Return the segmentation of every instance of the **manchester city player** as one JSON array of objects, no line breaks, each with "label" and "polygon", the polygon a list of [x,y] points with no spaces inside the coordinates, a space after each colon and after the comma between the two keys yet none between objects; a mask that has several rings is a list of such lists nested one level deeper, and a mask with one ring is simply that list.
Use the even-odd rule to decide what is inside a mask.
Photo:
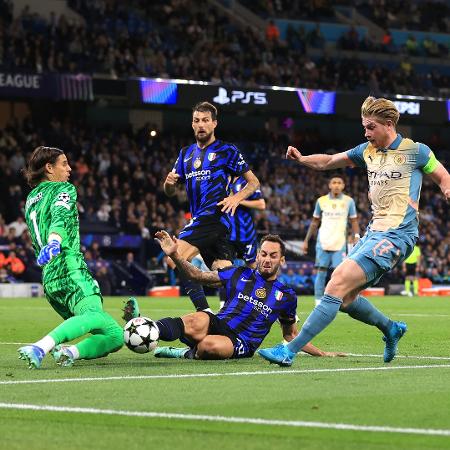
[{"label": "manchester city player", "polygon": [[334,269],[341,263],[347,252],[347,227],[348,219],[350,219],[353,237],[353,245],[360,238],[358,221],[354,199],[342,193],[345,187],[344,179],[340,176],[334,176],[330,180],[328,186],[331,192],[317,199],[312,220],[303,244],[303,253],[307,254],[310,239],[315,233],[319,229],[316,247],[316,260],[317,274],[314,285],[314,294],[317,305],[324,293],[325,283],[328,270],[330,268]]},{"label": "manchester city player", "polygon": [[[25,360],[31,369],[39,368],[45,355],[50,352],[58,365],[65,367],[72,366],[77,359],[92,359],[102,357],[121,348],[123,344],[123,330],[112,317],[103,310],[103,299],[98,285],[89,271],[80,248],[79,226],[76,189],[69,181],[71,169],[66,156],[63,151],[57,148],[39,146],[33,152],[24,173],[29,184],[33,189],[28,196],[25,206],[25,216],[38,264],[43,267],[43,284],[46,297],[51,306],[65,321],[34,344],[21,347],[18,351],[21,359]],[[61,344],[83,336],[88,333],[92,335],[71,346],[61,346]]]},{"label": "manchester city player", "polygon": [[[250,169],[239,150],[232,144],[216,139],[215,130],[217,123],[217,108],[208,102],[201,102],[193,107],[192,125],[196,141],[195,143],[181,149],[173,170],[168,174],[164,183],[164,190],[167,196],[175,196],[177,183],[185,183],[192,219],[180,233],[179,254],[189,261],[200,253],[208,267],[214,270],[230,265],[233,258],[233,253],[228,240],[228,235],[230,226],[227,214],[234,215],[239,204],[255,192],[259,185],[259,181]],[[210,310],[201,285],[191,280],[184,279],[185,288],[197,310]],[[248,184],[236,194],[227,195],[228,177],[242,176]]]},{"label": "manchester city player", "polygon": [[[180,272],[187,278],[193,278],[196,282],[213,287],[225,286],[227,292],[228,300],[225,306],[217,315],[202,311],[186,315],[180,318],[165,318],[156,322],[160,331],[160,339],[164,341],[173,341],[179,339],[190,346],[188,348],[158,347],[155,351],[155,357],[210,359],[245,358],[252,356],[270,330],[273,323],[279,318],[284,338],[289,341],[296,335],[295,321],[297,301],[295,292],[278,281],[277,276],[280,266],[284,261],[285,245],[277,235],[268,235],[262,238],[260,250],[257,257],[257,269],[230,266],[216,271],[203,272],[182,258],[178,250],[180,241],[175,238],[171,238],[167,232],[159,231],[156,236],[164,252],[171,257]],[[308,342],[302,347],[303,351],[315,356],[344,356],[340,353],[323,352]]]},{"label": "manchester city player", "polygon": [[[252,268],[256,268],[256,262],[257,246],[258,246],[256,229],[253,219],[253,210],[263,210],[267,207],[260,189],[257,189],[254,193],[245,200],[243,200],[237,208],[234,216],[229,215],[229,221],[231,226],[230,231],[230,242],[235,251],[236,258],[241,259],[245,262],[246,266]],[[247,183],[243,176],[239,176],[231,180],[228,189],[230,193],[235,194],[241,191],[245,187]],[[220,299],[220,308],[222,308],[226,300],[226,290],[222,287],[219,291]]]},{"label": "manchester city player", "polygon": [[290,366],[297,352],[308,342],[332,322],[339,310],[348,313],[351,317],[378,328],[382,332],[385,343],[384,362],[390,362],[395,356],[399,340],[408,329],[405,323],[392,321],[378,310],[366,299],[359,294],[362,289],[375,284],[382,275],[404,261],[412,251],[418,238],[418,206],[423,174],[428,175],[440,188],[447,200],[450,198],[450,175],[427,145],[403,137],[395,131],[400,115],[393,101],[382,98],[367,97],[361,108],[362,123],[367,141],[346,152],[331,155],[319,154],[304,156],[294,147],[288,147],[286,157],[315,170],[327,170],[356,165],[367,170],[369,185],[369,196],[372,206],[373,217],[364,236],[352,250],[349,256],[334,271],[319,305],[313,310],[296,338],[285,346],[281,345],[273,348],[258,350],[262,357],[281,366]]}]

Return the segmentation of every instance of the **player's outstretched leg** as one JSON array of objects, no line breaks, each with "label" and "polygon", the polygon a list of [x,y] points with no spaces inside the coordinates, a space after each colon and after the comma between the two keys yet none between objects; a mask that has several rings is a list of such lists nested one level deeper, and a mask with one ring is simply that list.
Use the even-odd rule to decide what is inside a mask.
[{"label": "player's outstretched leg", "polygon": [[394,358],[397,352],[398,342],[407,331],[407,327],[406,323],[402,322],[393,322],[391,327],[388,333],[383,336],[383,341],[385,341],[384,360],[385,363],[391,362]]},{"label": "player's outstretched leg", "polygon": [[169,346],[165,347],[157,347],[154,351],[154,356],[158,358],[178,358],[182,359],[185,358],[186,353],[188,353],[191,349],[187,347],[185,348],[180,348]]}]

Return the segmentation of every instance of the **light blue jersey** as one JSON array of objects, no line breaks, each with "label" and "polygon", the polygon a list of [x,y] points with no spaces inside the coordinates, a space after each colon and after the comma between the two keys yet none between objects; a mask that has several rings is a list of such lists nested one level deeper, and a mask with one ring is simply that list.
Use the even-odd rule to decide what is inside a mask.
[{"label": "light blue jersey", "polygon": [[375,284],[383,274],[402,262],[412,251],[418,236],[418,207],[423,173],[430,173],[436,168],[436,159],[429,147],[421,143],[417,143],[398,134],[396,138],[387,149],[377,149],[369,143],[362,144],[346,152],[351,161],[358,166],[367,170],[369,186],[369,198],[371,202],[373,216],[365,235],[352,250],[349,257],[355,260],[365,271],[367,278],[367,286]]}]

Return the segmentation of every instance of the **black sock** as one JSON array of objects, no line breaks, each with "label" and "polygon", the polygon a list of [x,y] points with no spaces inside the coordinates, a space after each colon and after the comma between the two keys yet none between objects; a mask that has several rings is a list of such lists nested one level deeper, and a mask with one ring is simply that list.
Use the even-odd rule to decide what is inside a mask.
[{"label": "black sock", "polygon": [[185,335],[184,334],[184,324],[181,318],[173,318],[167,317],[169,318],[164,318],[156,321],[160,334],[159,339],[170,342],[170,341],[174,341]]},{"label": "black sock", "polygon": [[223,302],[223,306],[225,304],[227,300],[226,293],[226,289],[227,288],[223,287],[219,289],[219,294],[220,302]]},{"label": "black sock", "polygon": [[195,357],[197,349],[196,347],[192,347],[194,348],[190,348],[184,355],[184,358],[187,359],[195,359]]},{"label": "black sock", "polygon": [[185,279],[180,279],[185,289],[197,311],[201,311],[210,308],[206,298],[202,285],[193,281]]}]

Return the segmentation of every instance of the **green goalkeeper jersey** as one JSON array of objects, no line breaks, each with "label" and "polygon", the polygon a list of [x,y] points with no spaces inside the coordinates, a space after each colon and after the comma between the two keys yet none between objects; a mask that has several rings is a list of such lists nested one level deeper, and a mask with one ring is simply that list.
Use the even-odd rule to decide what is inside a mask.
[{"label": "green goalkeeper jersey", "polygon": [[34,249],[37,257],[42,247],[46,245],[50,234],[57,233],[62,239],[60,254],[43,267],[43,282],[46,283],[69,276],[74,271],[88,269],[80,249],[79,224],[77,206],[77,193],[75,188],[70,182],[60,182],[44,181],[35,187],[28,196],[25,207],[25,217],[31,237]]}]

